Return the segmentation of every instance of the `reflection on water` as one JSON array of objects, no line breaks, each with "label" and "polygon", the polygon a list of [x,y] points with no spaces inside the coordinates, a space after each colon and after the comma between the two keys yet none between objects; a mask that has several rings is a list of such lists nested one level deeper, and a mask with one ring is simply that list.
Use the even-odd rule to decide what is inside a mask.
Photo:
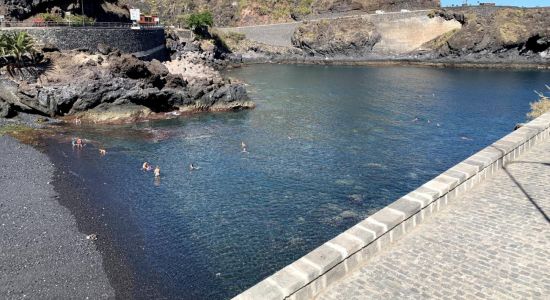
[{"label": "reflection on water", "polygon": [[[111,229],[115,245],[124,252],[133,268],[136,282],[133,293],[137,298],[223,299],[233,296],[292,261],[511,130],[517,122],[522,122],[534,95],[532,91],[543,87],[549,77],[547,72],[430,69],[426,68],[397,68],[260,65],[231,71],[229,75],[247,82],[252,96],[259,106],[255,110],[231,113],[203,114],[177,119],[119,126],[70,129],[50,149],[53,161],[68,170],[92,192],[92,204],[102,208],[106,227]],[[144,161],[161,167],[161,178],[156,180],[151,172],[141,171]],[[83,150],[72,150],[70,140],[75,135],[89,140]],[[100,157],[97,148],[107,148],[107,155]],[[199,170],[189,171],[190,163],[200,166]],[[247,143],[247,153],[241,152],[241,142]]]}]

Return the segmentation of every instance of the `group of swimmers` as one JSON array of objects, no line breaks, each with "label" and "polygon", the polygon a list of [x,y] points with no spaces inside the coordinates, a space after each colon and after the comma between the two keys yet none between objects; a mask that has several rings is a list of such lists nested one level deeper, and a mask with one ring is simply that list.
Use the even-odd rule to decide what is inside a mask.
[{"label": "group of swimmers", "polygon": [[[150,164],[146,161],[145,161],[142,166],[142,170],[148,172],[152,170],[154,174],[155,178],[160,178],[160,170],[161,170],[159,166],[154,167]],[[247,145],[242,141],[241,142],[241,151],[244,153],[248,153],[247,149]],[[195,165],[196,164],[191,163],[189,166],[189,170],[192,171],[198,170],[201,168]]]},{"label": "group of swimmers", "polygon": [[158,178],[160,177],[160,168],[161,167],[157,166],[153,169],[152,164],[151,166],[148,162],[144,162],[142,166],[142,170],[145,171],[149,171],[153,170],[154,174],[155,177]]},{"label": "group of swimmers", "polygon": [[[74,138],[72,138],[71,143],[72,143],[72,147],[78,149],[83,149],[84,145],[85,147],[84,140],[78,137]],[[100,156],[105,156],[107,153],[106,149],[98,148]]]}]

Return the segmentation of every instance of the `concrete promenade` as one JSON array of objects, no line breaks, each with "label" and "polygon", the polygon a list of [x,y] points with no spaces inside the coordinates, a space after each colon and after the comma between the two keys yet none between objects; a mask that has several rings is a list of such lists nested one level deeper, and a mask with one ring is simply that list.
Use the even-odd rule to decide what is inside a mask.
[{"label": "concrete promenade", "polygon": [[546,140],[508,164],[495,175],[454,200],[444,209],[385,250],[372,257],[365,265],[325,290],[317,299],[327,300],[340,299],[428,299],[432,298],[447,299],[549,299],[550,291],[550,203],[550,140]]}]

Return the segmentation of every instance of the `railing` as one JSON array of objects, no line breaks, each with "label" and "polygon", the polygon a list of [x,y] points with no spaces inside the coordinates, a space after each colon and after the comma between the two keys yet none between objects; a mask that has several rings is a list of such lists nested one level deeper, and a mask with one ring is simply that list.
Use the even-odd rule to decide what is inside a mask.
[{"label": "railing", "polygon": [[43,22],[29,21],[5,21],[0,23],[0,29],[11,28],[40,28],[63,27],[88,28],[125,28],[146,29],[150,29],[163,28],[163,25],[138,25],[134,26],[132,23],[114,22],[61,22],[47,21]]}]

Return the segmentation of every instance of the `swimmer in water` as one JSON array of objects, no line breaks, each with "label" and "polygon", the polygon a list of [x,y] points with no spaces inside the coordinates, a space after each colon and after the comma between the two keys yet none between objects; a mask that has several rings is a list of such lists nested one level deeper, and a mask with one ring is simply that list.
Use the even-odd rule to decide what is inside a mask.
[{"label": "swimmer in water", "polygon": [[150,170],[150,166],[148,162],[144,162],[142,166],[142,170],[147,171],[149,171]]},{"label": "swimmer in water", "polygon": [[99,149],[99,152],[100,156],[105,156],[107,152],[106,151],[105,149]]},{"label": "swimmer in water", "polygon": [[246,149],[247,147],[247,146],[242,140],[241,143],[241,147],[242,149]]},{"label": "swimmer in water", "polygon": [[201,168],[197,166],[195,166],[192,162],[189,166],[189,170],[191,171],[198,170]]},{"label": "swimmer in water", "polygon": [[156,166],[154,170],[154,174],[155,178],[159,178],[160,176],[160,167],[158,166]]}]

